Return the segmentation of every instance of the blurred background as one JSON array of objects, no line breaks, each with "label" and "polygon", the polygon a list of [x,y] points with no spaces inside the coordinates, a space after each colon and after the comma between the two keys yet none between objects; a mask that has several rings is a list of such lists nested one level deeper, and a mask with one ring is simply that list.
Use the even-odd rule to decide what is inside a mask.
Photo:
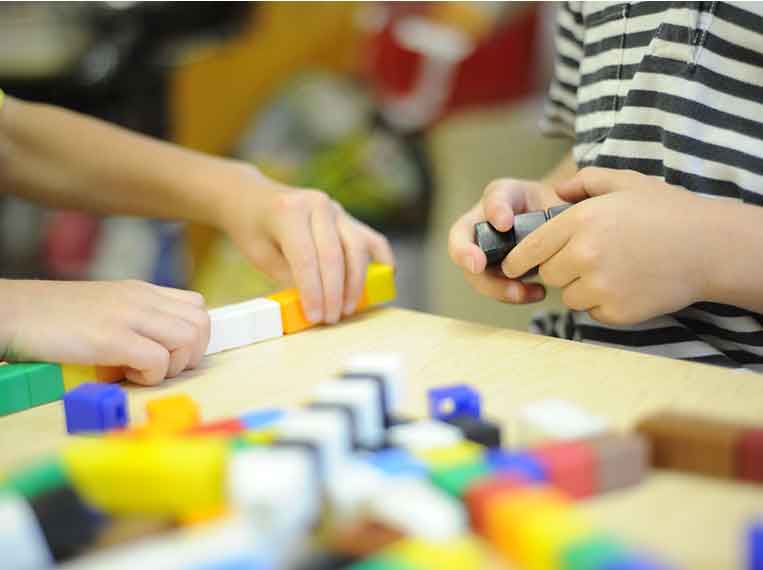
[{"label": "blurred background", "polygon": [[[567,151],[569,142],[541,137],[537,126],[553,61],[554,3],[497,2],[359,3],[98,2],[90,3],[5,2],[0,5],[0,86],[11,95],[66,107],[201,151],[249,160],[269,175],[289,184],[322,189],[352,213],[388,235],[398,256],[398,306],[525,330],[531,314],[541,308],[500,306],[471,292],[447,256],[447,232],[453,221],[479,198],[486,183],[497,177],[538,178]],[[0,272],[2,276],[65,279],[138,278],[165,285],[194,288],[205,295],[211,307],[270,292],[279,287],[254,270],[225,238],[204,227],[131,218],[101,218],[79,212],[45,210],[4,194],[0,203]]]}]

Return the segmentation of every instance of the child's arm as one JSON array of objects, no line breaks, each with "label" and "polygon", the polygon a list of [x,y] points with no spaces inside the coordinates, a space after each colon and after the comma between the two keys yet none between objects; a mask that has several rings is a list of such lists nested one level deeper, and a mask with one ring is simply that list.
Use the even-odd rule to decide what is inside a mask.
[{"label": "child's arm", "polygon": [[0,191],[13,192],[50,206],[86,209],[94,212],[186,220],[226,230],[258,267],[280,281],[293,281],[299,287],[307,316],[314,321],[336,322],[343,312],[352,313],[361,295],[366,264],[370,257],[386,263],[395,263],[387,242],[381,235],[347,215],[322,192],[285,187],[264,177],[254,168],[241,162],[208,156],[130,132],[95,119],[50,106],[29,103],[8,97],[0,110]]}]

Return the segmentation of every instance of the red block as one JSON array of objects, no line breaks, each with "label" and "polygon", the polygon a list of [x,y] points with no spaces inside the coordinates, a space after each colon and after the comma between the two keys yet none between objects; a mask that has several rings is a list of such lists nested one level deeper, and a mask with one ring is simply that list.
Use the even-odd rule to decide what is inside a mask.
[{"label": "red block", "polygon": [[743,480],[763,483],[763,428],[747,429],[741,434],[736,451],[736,477]]},{"label": "red block", "polygon": [[186,434],[191,435],[216,435],[221,436],[238,434],[246,429],[245,425],[238,419],[234,418],[228,419],[220,420],[199,425],[186,431]]},{"label": "red block", "polygon": [[591,447],[585,443],[574,441],[565,441],[542,446],[532,450],[531,454],[538,459],[547,470],[550,484],[577,499],[588,497],[596,492],[595,484],[596,462],[595,456]]},{"label": "red block", "polygon": [[485,514],[488,506],[498,495],[514,491],[529,485],[530,484],[518,475],[498,474],[480,479],[471,485],[469,487],[464,495],[464,501],[467,507],[469,514],[472,528],[477,532],[484,532]]}]

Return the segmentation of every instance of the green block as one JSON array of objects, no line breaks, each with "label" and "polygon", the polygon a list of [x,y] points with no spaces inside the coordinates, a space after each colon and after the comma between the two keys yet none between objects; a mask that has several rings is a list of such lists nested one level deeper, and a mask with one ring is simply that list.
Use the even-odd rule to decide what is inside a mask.
[{"label": "green block", "polygon": [[2,484],[2,489],[14,491],[26,497],[31,498],[43,493],[57,488],[66,483],[67,479],[64,469],[58,458],[51,457],[11,473],[7,480]]},{"label": "green block", "polygon": [[29,387],[30,404],[33,406],[39,405],[59,400],[63,397],[64,391],[64,386],[62,373],[60,365],[49,363],[23,363],[16,366],[26,366],[27,374],[27,380]]},{"label": "green block", "polygon": [[478,479],[485,477],[491,473],[489,466],[483,462],[477,462],[458,466],[436,470],[431,475],[432,482],[446,492],[457,498],[461,498],[464,494],[469,486]]},{"label": "green block", "polygon": [[613,561],[624,555],[626,552],[622,545],[607,535],[594,535],[572,544],[562,552],[560,569],[565,570],[601,570],[605,563]]},{"label": "green block", "polygon": [[5,415],[26,409],[32,405],[30,399],[26,372],[26,368],[22,365],[14,364],[7,364],[5,365],[0,365],[0,416]]},{"label": "green block", "polygon": [[395,558],[382,556],[375,556],[365,560],[357,562],[345,568],[345,570],[421,570],[421,569],[408,563]]}]

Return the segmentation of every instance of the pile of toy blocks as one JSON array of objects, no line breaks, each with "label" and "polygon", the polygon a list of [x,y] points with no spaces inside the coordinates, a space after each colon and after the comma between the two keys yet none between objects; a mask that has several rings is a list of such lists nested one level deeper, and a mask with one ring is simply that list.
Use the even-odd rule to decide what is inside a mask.
[{"label": "pile of toy blocks", "polygon": [[[301,331],[313,326],[304,315],[297,289],[286,289],[267,298],[259,298],[210,310],[210,340],[206,351],[208,355]],[[48,363],[0,363],[0,416],[5,415],[61,399],[64,393],[86,382],[114,382],[124,379],[124,370],[118,367]],[[393,267],[377,263],[369,263],[363,293],[355,313],[390,301],[395,298],[396,292]]]},{"label": "pile of toy blocks", "polygon": [[[47,568],[66,559],[68,569],[226,569],[479,570],[499,567],[505,559],[526,570],[654,570],[668,568],[653,557],[643,555],[611,534],[597,530],[576,506],[574,500],[639,483],[649,465],[649,446],[643,436],[610,432],[605,422],[566,402],[547,400],[528,405],[517,417],[516,438],[535,441],[530,447],[506,447],[499,426],[482,416],[479,392],[464,384],[430,390],[430,418],[416,421],[401,418],[398,413],[404,381],[400,359],[394,355],[368,354],[352,357],[336,377],[316,384],[309,402],[294,410],[262,409],[236,417],[205,421],[197,403],[181,392],[148,401],[146,424],[129,426],[124,390],[115,384],[82,384],[64,397],[69,430],[87,435],[74,437],[58,454],[10,474],[0,490],[0,552],[4,552],[3,569]],[[750,544],[763,549],[760,534],[750,533]]]}]

